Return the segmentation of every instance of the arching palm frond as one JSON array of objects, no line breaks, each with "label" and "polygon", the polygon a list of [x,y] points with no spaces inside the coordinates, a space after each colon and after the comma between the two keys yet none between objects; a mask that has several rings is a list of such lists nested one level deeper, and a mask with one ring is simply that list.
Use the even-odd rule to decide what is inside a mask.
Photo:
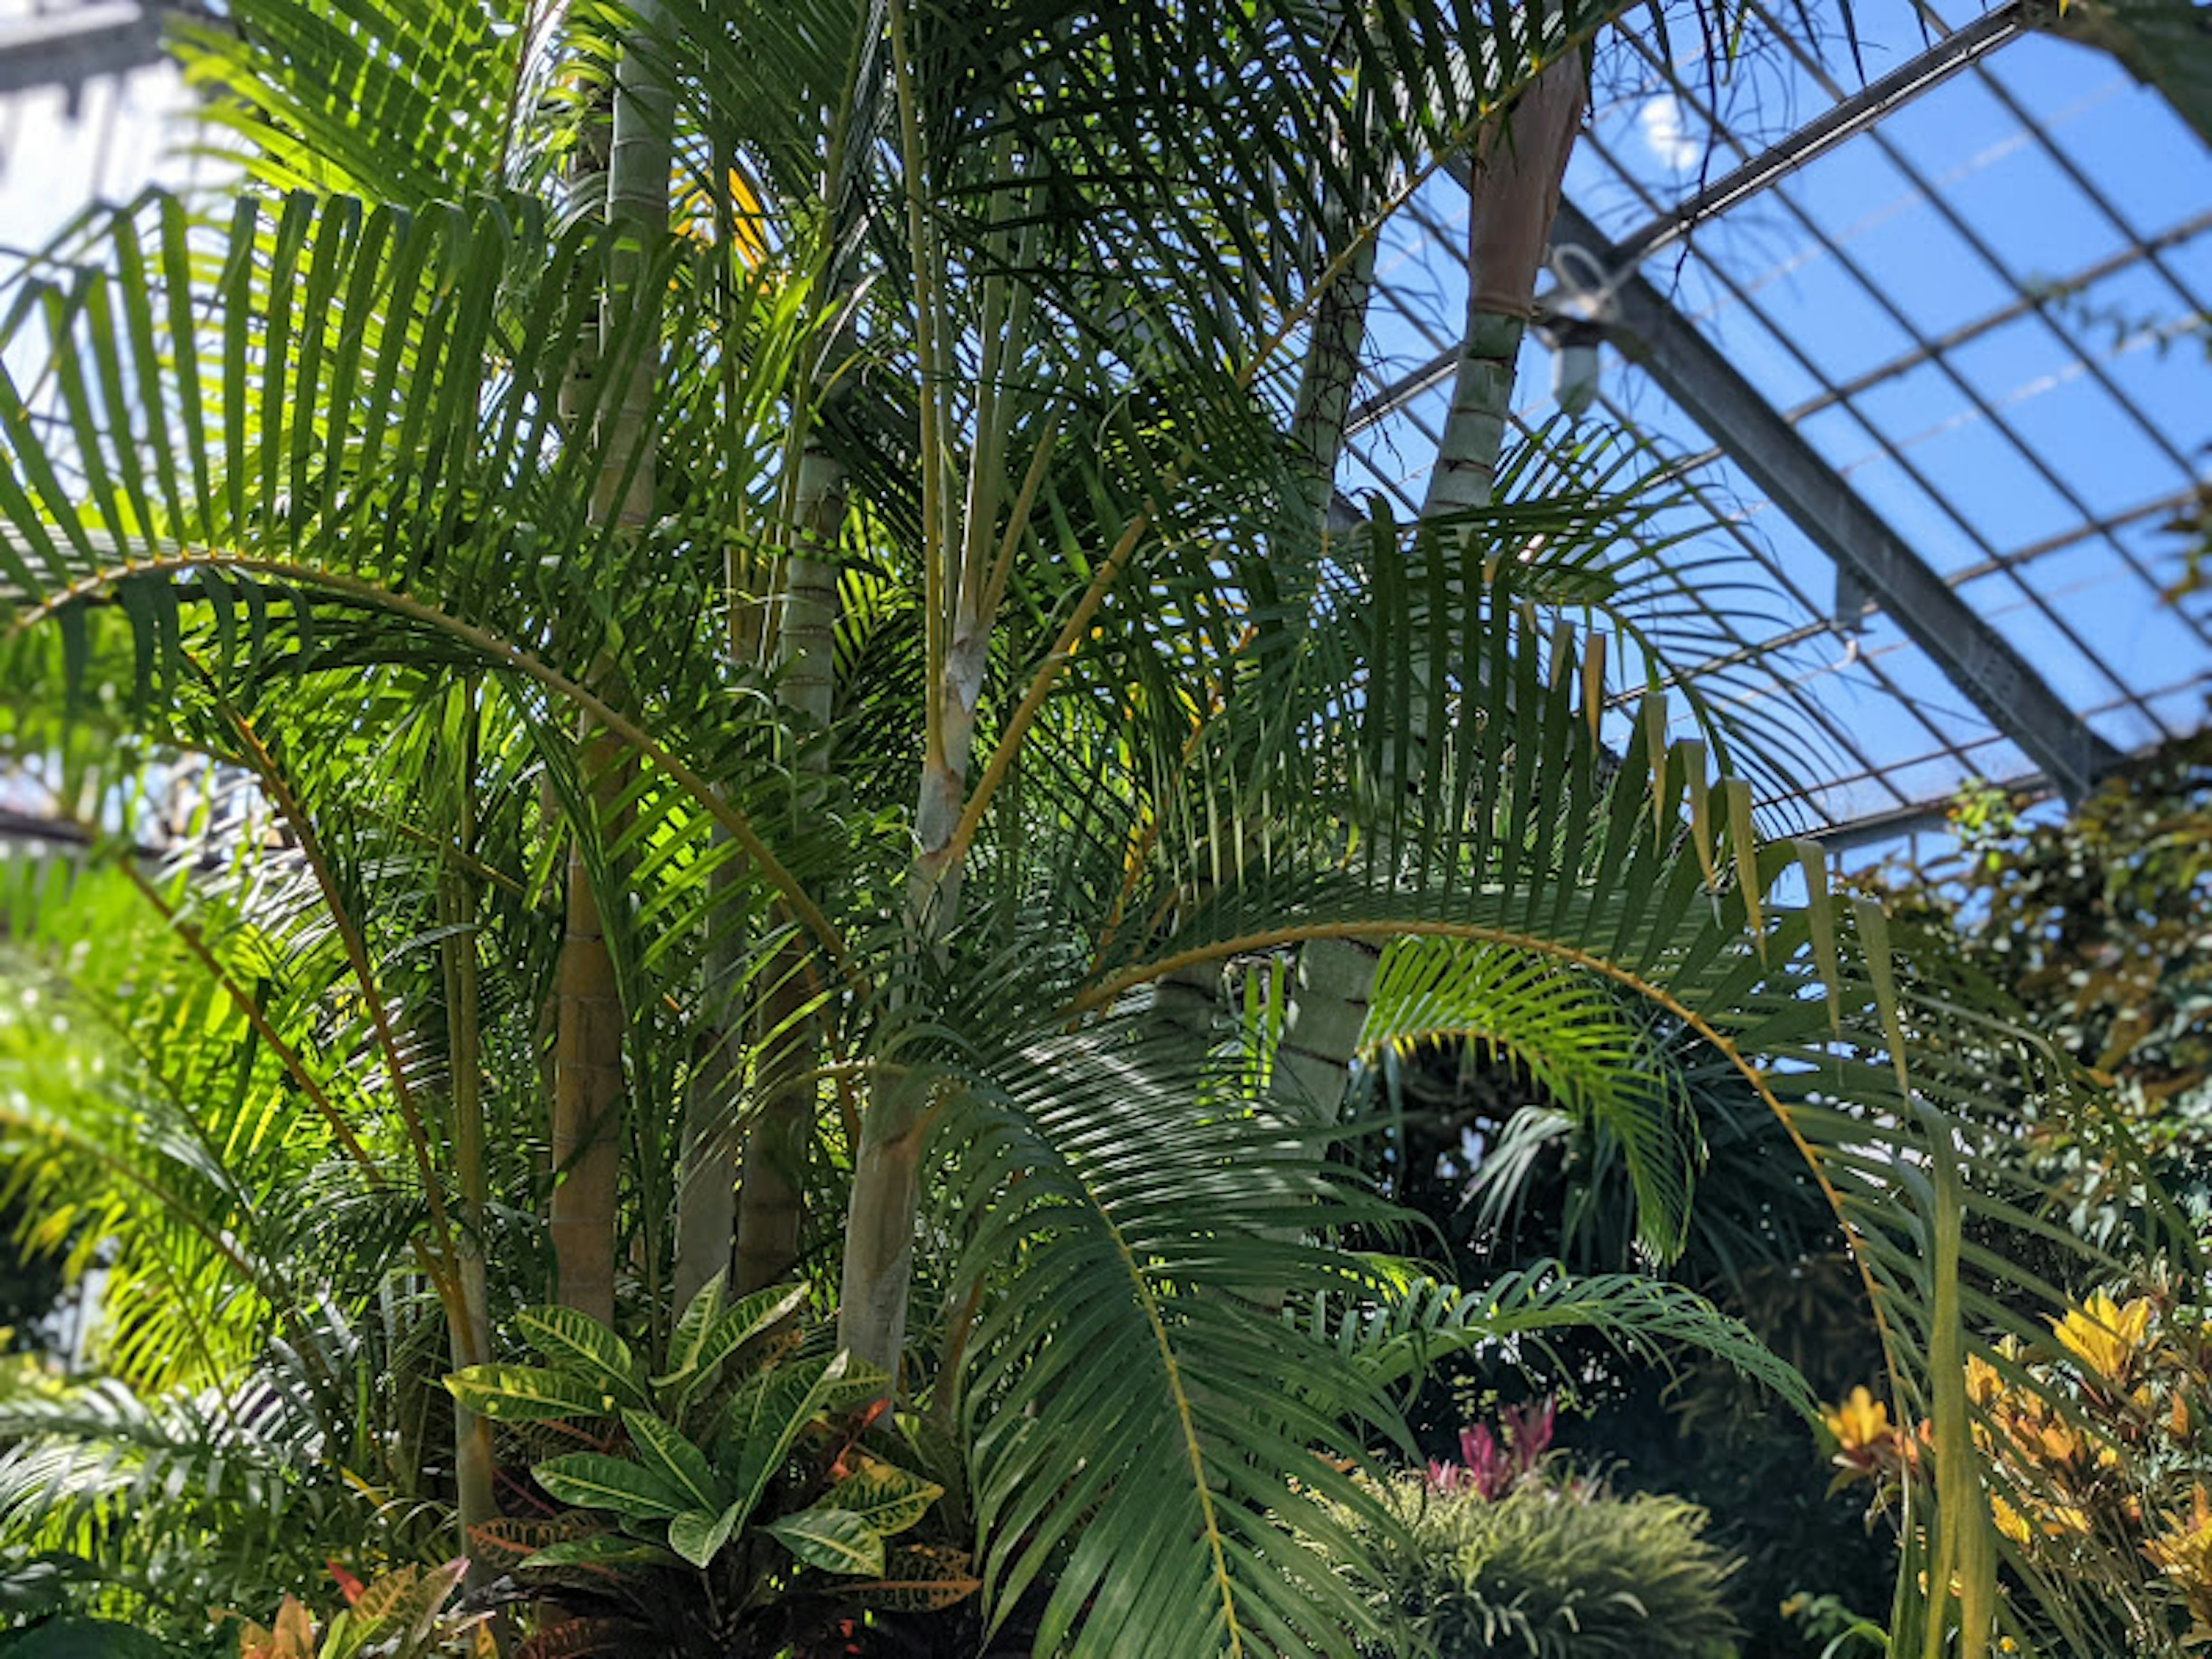
[{"label": "arching palm frond", "polygon": [[1612,1138],[1620,1148],[1635,1200],[1638,1240],[1662,1263],[1680,1254],[1690,1224],[1693,1189],[1704,1160],[1698,1124],[1674,1070],[1591,979],[1544,959],[1483,945],[1432,939],[1403,940],[1385,952],[1376,978],[1361,1048],[1407,1049],[1431,1043],[1467,1044],[1511,1058],[1571,1117]]},{"label": "arching palm frond", "polygon": [[989,1588],[1001,1606],[1048,1585],[1038,1643],[1134,1653],[1351,1651],[1355,1637],[1382,1638],[1334,1568],[1358,1553],[1328,1517],[1325,1504],[1370,1503],[1340,1469],[1365,1461],[1364,1446],[1392,1433],[1393,1415],[1380,1389],[1337,1387],[1333,1349],[1282,1328],[1255,1297],[1322,1295],[1360,1274],[1359,1264],[1322,1243],[1334,1227],[1380,1211],[1327,1163],[1327,1148],[1264,1106],[1236,1108],[1177,1061],[1187,1049],[1145,1041],[1138,1022],[1124,1018],[1069,1036],[1049,1027],[991,1042],[962,1067],[965,1098],[940,1127],[955,1178],[946,1200],[968,1234],[955,1284],[984,1292],[963,1384]]},{"label": "arching palm frond", "polygon": [[[367,1563],[400,1539],[426,1534],[437,1522],[436,1509],[411,1517],[344,1475],[362,1447],[346,1433],[346,1404],[335,1413],[293,1357],[270,1353],[246,1382],[143,1398],[112,1381],[0,1395],[0,1536],[11,1560],[52,1555],[124,1599],[117,1610],[174,1619],[188,1629],[224,1606],[259,1605],[274,1591],[321,1597],[330,1561]],[[374,1362],[342,1330],[324,1331],[317,1365],[343,1364],[348,1385],[365,1378]]]},{"label": "arching palm frond", "polygon": [[365,0],[337,9],[294,0],[233,0],[220,20],[185,18],[172,26],[187,80],[206,100],[201,118],[234,140],[207,153],[265,187],[358,196],[410,206],[461,198],[519,182],[514,172],[544,145],[525,146],[525,126],[540,118],[533,61],[548,9],[535,0]]},{"label": "arching palm frond", "polygon": [[1316,1338],[1333,1343],[1374,1381],[1389,1383],[1415,1378],[1441,1358],[1475,1351],[1522,1359],[1545,1348],[1554,1334],[1589,1331],[1635,1356],[1662,1360],[1685,1346],[1700,1350],[1771,1390],[1808,1419],[1815,1407],[1804,1379],[1747,1327],[1684,1287],[1638,1274],[1570,1275],[1555,1262],[1536,1262],[1472,1291],[1420,1277],[1390,1285],[1388,1295],[1369,1308],[1339,1310],[1324,1299],[1293,1312]]},{"label": "arching palm frond", "polygon": [[[1607,781],[1596,750],[1591,688],[1580,684],[1573,634],[1553,632],[1519,603],[1509,573],[1436,562],[1408,573],[1455,630],[1430,657],[1459,668],[1449,695],[1382,650],[1370,658],[1362,698],[1305,732],[1314,775],[1333,787],[1306,842],[1278,819],[1270,858],[1247,866],[1150,940],[1133,933],[1112,941],[1080,1003],[1103,1008],[1178,968],[1328,938],[1429,939],[1597,977],[1693,1030],[1754,1092],[1796,1147],[1853,1250],[1890,1351],[1899,1395],[1956,1449],[1940,1475],[1941,1522],[1920,1519],[1907,1541],[1978,1588],[1964,1617],[1986,1629],[1996,1553],[1972,1463],[1962,1385],[1964,1358],[2002,1332],[2032,1339],[2040,1324],[2023,1304],[2063,1312],[2059,1287],[2032,1285],[1962,1242],[1965,1218],[2040,1231],[2035,1193],[1972,1144],[1963,1109],[1987,1085],[1984,1058],[1907,1036],[1946,1017],[2002,1025],[2002,1015],[1937,1009],[1899,986],[1879,908],[1836,900],[1817,848],[1761,842],[1751,827],[1746,787],[1708,775],[1701,745],[1653,742],[1661,723],[1642,720],[1623,763]],[[1404,712],[1416,696],[1459,702],[1459,719],[1431,723],[1441,739],[1414,744]],[[2022,1037],[2012,1051],[2044,1091],[2066,1090],[2063,1076]],[[1131,910],[1163,914],[1143,893]]]}]

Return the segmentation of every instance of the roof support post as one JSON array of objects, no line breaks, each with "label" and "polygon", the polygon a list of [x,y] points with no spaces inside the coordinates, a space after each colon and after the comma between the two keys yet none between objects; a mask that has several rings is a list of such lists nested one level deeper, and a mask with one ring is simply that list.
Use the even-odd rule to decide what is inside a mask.
[{"label": "roof support post", "polygon": [[[2018,650],[1978,616],[1653,286],[1632,272],[1617,279],[1612,289],[1607,337],[1648,373],[1777,506],[1928,655],[1995,727],[2018,745],[2070,802],[2081,799],[2121,756],[2081,719]],[[1555,222],[1554,245],[1579,245],[1608,275],[1623,270],[1621,255],[1571,203],[1563,203]]]}]

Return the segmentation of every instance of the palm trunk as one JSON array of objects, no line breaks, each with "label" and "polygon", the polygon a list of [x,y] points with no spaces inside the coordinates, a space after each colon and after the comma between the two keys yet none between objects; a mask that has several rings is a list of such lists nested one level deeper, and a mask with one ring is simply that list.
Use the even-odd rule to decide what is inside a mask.
[{"label": "palm trunk", "polygon": [[[440,908],[446,933],[440,947],[446,995],[454,1166],[461,1214],[456,1248],[459,1308],[449,1319],[449,1342],[456,1370],[493,1359],[484,1249],[489,1200],[482,1093],[476,893],[472,877],[451,867],[441,877]],[[489,1582],[489,1569],[476,1567],[471,1539],[476,1528],[498,1516],[490,1424],[464,1407],[455,1407],[456,1498],[462,1551],[471,1557],[471,1589]],[[472,691],[465,690],[459,700],[455,842],[463,855],[473,854],[476,834],[473,816],[477,707]]]},{"label": "palm trunk", "polygon": [[1287,1096],[1301,1115],[1322,1124],[1334,1121],[1366,1016],[1379,950],[1363,940],[1327,939],[1310,941],[1301,951],[1282,1036],[1274,1055],[1278,1092]]},{"label": "palm trunk", "polygon": [[1514,106],[1508,125],[1487,127],[1479,145],[1470,198],[1468,323],[1454,390],[1425,505],[1423,516],[1485,507],[1490,502],[1510,408],[1515,368],[1544,251],[1559,203],[1565,166],[1583,112],[1587,85],[1580,56],[1569,56],[1542,73]]},{"label": "palm trunk", "polygon": [[[550,1218],[560,1303],[605,1322],[613,1321],[616,1213],[619,1190],[624,1018],[612,961],[580,845],[572,844],[567,874],[566,927],[556,975],[557,1004],[552,1149],[556,1173]],[[625,335],[634,345],[633,368],[616,398],[593,504],[597,520],[635,532],[651,518],[655,480],[647,434],[657,382],[658,355],[650,319],[659,300],[641,276],[666,227],[673,98],[657,49],[647,45],[659,20],[650,3],[636,6],[639,32],[624,47],[615,95],[607,175],[608,218],[631,244],[622,250],[602,319],[602,344]],[[623,787],[620,745],[586,733],[582,746],[583,768],[603,821]]]},{"label": "palm trunk", "polygon": [[951,844],[965,805],[968,772],[986,665],[987,626],[970,615],[962,614],[954,629],[942,673],[931,690],[939,711],[937,752],[926,757],[918,790],[915,823],[918,854],[909,880],[908,933],[918,940],[933,942],[949,931],[957,914],[963,872],[952,858]]},{"label": "palm trunk", "polygon": [[743,1078],[738,996],[733,986],[742,959],[742,941],[732,937],[731,906],[736,874],[726,862],[708,878],[714,899],[706,955],[705,985],[686,1091],[675,1215],[675,1255],[672,1281],[673,1306],[683,1310],[714,1276],[730,1268],[735,1226],[736,1104]]},{"label": "palm trunk", "polygon": [[[550,1144],[556,1176],[550,1202],[550,1227],[560,1304],[610,1324],[614,1317],[615,1224],[619,1182],[624,1015],[612,961],[582,854],[573,849],[568,864],[563,945],[557,962],[554,1117]],[[591,793],[601,808],[611,807],[620,789],[622,756],[618,745],[602,737],[586,740],[585,759],[599,781]]]},{"label": "palm trunk", "polygon": [[[793,939],[769,966],[757,1016],[759,1115],[747,1139],[738,1217],[736,1284],[741,1291],[762,1288],[788,1277],[799,1260],[805,1226],[805,1174],[814,1131],[820,1034],[810,1002],[805,947]],[[777,635],[778,694],[810,747],[801,759],[801,774],[825,778],[830,761],[823,738],[834,712],[837,568],[816,552],[833,554],[842,529],[846,505],[843,470],[817,431],[801,456],[795,495],[797,543],[785,561],[783,600]],[[824,790],[817,784],[802,788],[798,808],[803,815],[819,811]]]},{"label": "palm trunk", "polygon": [[[746,1139],[738,1198],[735,1285],[741,1292],[763,1288],[787,1278],[799,1260],[805,1221],[806,1173],[817,1104],[817,1062],[823,1044],[817,1014],[811,1009],[805,945],[795,938],[781,949],[767,969],[756,1025],[758,1113]],[[830,762],[825,737],[835,710],[835,637],[838,602],[836,553],[846,514],[845,470],[820,435],[821,409],[808,410],[809,433],[797,470],[793,501],[793,539],[783,563],[783,593],[775,643],[778,695],[805,746],[798,763],[803,777],[797,808],[803,817],[821,811]],[[843,355],[842,336],[832,354]]]},{"label": "palm trunk", "polygon": [[[840,1294],[839,1342],[857,1357],[896,1377],[903,1349],[928,1103],[902,1081],[885,1091],[863,1119],[846,1232]],[[963,872],[953,856],[953,839],[965,802],[967,776],[985,665],[984,628],[963,611],[953,630],[944,672],[929,690],[936,703],[938,738],[923,765],[915,824],[920,849],[909,878],[907,929],[911,950],[936,950],[956,921]]]},{"label": "palm trunk", "polygon": [[[916,954],[939,950],[957,912],[964,848],[957,834],[966,803],[967,778],[991,635],[1005,578],[994,556],[1006,482],[1002,474],[1015,406],[1006,385],[1008,365],[1022,363],[1031,305],[1024,289],[1005,272],[1023,268],[1009,230],[994,247],[997,266],[979,284],[981,355],[963,505],[946,463],[956,433],[951,395],[956,309],[950,301],[945,262],[933,234],[908,11],[903,0],[889,0],[889,60],[896,102],[919,362],[923,379],[920,426],[927,634],[926,727],[915,823],[918,853],[909,870],[906,908],[907,948]],[[880,1088],[862,1116],[845,1234],[839,1316],[840,1344],[896,1377],[903,1349],[924,1140],[932,1103],[904,1079]],[[1014,161],[1011,135],[996,140],[1002,165]]]},{"label": "palm trunk", "polygon": [[[1487,127],[1479,145],[1470,204],[1468,325],[1450,406],[1424,505],[1423,518],[1486,507],[1492,499],[1510,408],[1516,358],[1586,94],[1582,59],[1570,56],[1541,74],[1511,110],[1510,125]],[[1378,951],[1358,940],[1315,941],[1304,948],[1277,1061],[1279,1082],[1300,1108],[1329,1121],[1339,1109],[1372,988]]]},{"label": "palm trunk", "polygon": [[[1359,368],[1376,266],[1376,239],[1366,222],[1369,204],[1333,192],[1324,206],[1319,229],[1322,272],[1336,271],[1316,307],[1294,407],[1291,434],[1294,455],[1306,482],[1308,501],[1316,522],[1326,523]],[[1364,84],[1355,94],[1352,119],[1365,149],[1379,149],[1382,100]]]},{"label": "palm trunk", "polygon": [[894,1085],[888,1097],[877,1100],[865,1121],[854,1173],[853,1200],[847,1226],[840,1292],[839,1340],[842,1346],[896,1379],[902,1353],[920,1195],[921,1153],[927,1120],[921,1102],[906,1097],[903,1085]]}]

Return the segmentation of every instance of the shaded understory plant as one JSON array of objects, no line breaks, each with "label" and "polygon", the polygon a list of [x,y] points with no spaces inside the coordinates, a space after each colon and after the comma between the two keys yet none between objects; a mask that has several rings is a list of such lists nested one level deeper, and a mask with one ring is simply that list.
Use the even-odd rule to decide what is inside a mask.
[{"label": "shaded understory plant", "polygon": [[486,1594],[492,1601],[527,1601],[538,1611],[539,1631],[520,1651],[546,1655],[813,1653],[816,1642],[849,1636],[872,1607],[926,1613],[958,1603],[978,1586],[962,1549],[913,1538],[946,1489],[891,1460],[930,1457],[917,1426],[901,1427],[884,1408],[890,1379],[846,1353],[820,1352],[792,1325],[806,1298],[805,1287],[773,1287],[729,1302],[719,1274],[691,1299],[656,1367],[641,1363],[617,1333],[574,1310],[553,1306],[526,1311],[519,1323],[545,1364],[488,1364],[462,1370],[447,1383],[460,1405],[512,1430],[510,1441],[531,1453],[530,1474],[544,1500],[538,1516],[492,1521],[473,1529],[472,1547],[511,1573]]},{"label": "shaded understory plant", "polygon": [[453,1605],[469,1563],[463,1558],[429,1570],[412,1565],[400,1567],[365,1583],[334,1568],[346,1605],[326,1621],[318,1621],[303,1601],[288,1595],[268,1627],[248,1621],[239,1634],[238,1659],[496,1659],[499,1650],[484,1612],[466,1612]]},{"label": "shaded understory plant", "polygon": [[1497,1432],[1480,1425],[1463,1432],[1463,1464],[1439,1463],[1378,1483],[1375,1493],[1391,1525],[1373,1534],[1379,1576],[1369,1592],[1444,1659],[1524,1654],[1540,1659],[1734,1659],[1738,1633],[1726,1591],[1736,1563],[1705,1537],[1706,1513],[1681,1499],[1660,1494],[1616,1495],[1598,1478],[1572,1475],[1547,1457],[1554,1416],[1549,1402],[1508,1413]]}]

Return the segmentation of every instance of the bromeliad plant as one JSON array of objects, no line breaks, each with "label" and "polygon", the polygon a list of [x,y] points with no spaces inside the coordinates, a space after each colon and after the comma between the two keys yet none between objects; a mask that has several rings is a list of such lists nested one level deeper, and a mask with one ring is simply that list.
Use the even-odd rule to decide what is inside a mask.
[{"label": "bromeliad plant", "polygon": [[[1697,1506],[1660,1494],[1614,1495],[1601,1479],[1571,1474],[1547,1455],[1551,1419],[1549,1404],[1508,1413],[1494,1433],[1487,1424],[1470,1425],[1462,1442],[1468,1462],[1395,1475],[1376,1487],[1389,1528],[1379,1533],[1369,1595],[1401,1613],[1410,1631],[1441,1659],[1488,1659],[1488,1656],[1525,1653],[1535,1659],[1735,1659],[1738,1631],[1727,1596],[1735,1563],[1704,1535],[1707,1517]],[[1376,1523],[1347,1517],[1355,1528]]]},{"label": "bromeliad plant", "polygon": [[[562,1653],[775,1651],[801,1632],[876,1606],[908,1611],[949,1607],[977,1588],[961,1549],[910,1540],[945,1490],[887,1457],[921,1450],[884,1411],[890,1379],[848,1355],[811,1353],[793,1323],[808,1297],[805,1286],[769,1288],[730,1302],[719,1274],[698,1292],[675,1326],[659,1366],[647,1366],[613,1330],[569,1308],[526,1310],[517,1324],[545,1364],[481,1364],[453,1375],[447,1385],[461,1406],[498,1425],[552,1425],[597,1447],[539,1458],[530,1468],[538,1488],[568,1513],[480,1528],[477,1546],[512,1558],[526,1539],[550,1540],[512,1565],[521,1595],[567,1607],[584,1625],[559,1626]],[[687,1568],[705,1591],[680,1581]]]}]

